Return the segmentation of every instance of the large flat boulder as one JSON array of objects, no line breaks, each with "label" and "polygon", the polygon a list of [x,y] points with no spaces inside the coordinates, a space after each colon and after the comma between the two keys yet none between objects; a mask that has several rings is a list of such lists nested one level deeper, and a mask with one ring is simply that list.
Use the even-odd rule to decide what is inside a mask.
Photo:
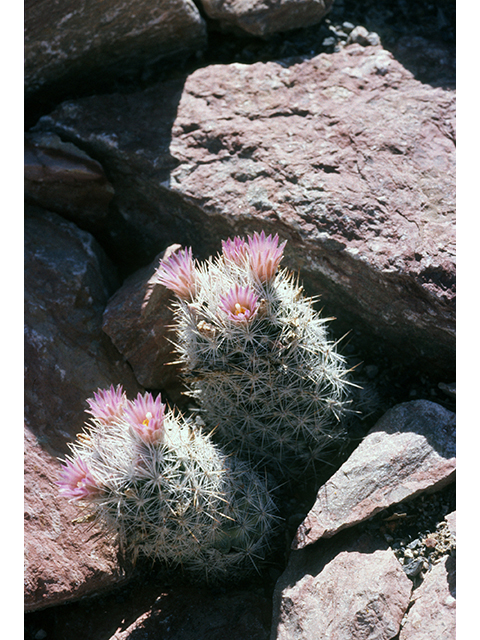
[{"label": "large flat boulder", "polygon": [[288,239],[285,264],[299,271],[310,294],[321,294],[326,313],[337,316],[337,331],[358,330],[368,347],[384,346],[385,353],[418,369],[452,377],[455,365],[455,173],[454,92],[420,83],[382,47],[352,44],[333,54],[320,54],[315,58],[253,64],[210,65],[187,76],[129,95],[108,95],[67,102],[40,120],[35,130],[52,131],[82,148],[103,165],[116,193],[110,231],[120,255],[137,267],[148,263],[170,243],[190,244],[201,258],[220,249],[220,238],[262,229]]}]

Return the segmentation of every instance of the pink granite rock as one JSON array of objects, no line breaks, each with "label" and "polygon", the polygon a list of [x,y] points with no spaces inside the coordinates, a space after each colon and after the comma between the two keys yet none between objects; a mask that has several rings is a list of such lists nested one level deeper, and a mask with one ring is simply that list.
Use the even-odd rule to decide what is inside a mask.
[{"label": "pink granite rock", "polygon": [[279,580],[275,589],[271,640],[311,640],[315,638],[326,640],[390,640],[398,634],[401,621],[408,606],[412,586],[394,555],[381,541],[365,535],[358,540],[341,534],[333,539],[310,548],[293,552],[284,574]]},{"label": "pink granite rock", "polygon": [[175,360],[171,341],[174,337],[170,330],[173,320],[173,313],[171,309],[172,293],[163,286],[154,282],[153,276],[160,260],[174,252],[181,245],[173,245],[155,259],[151,265],[140,270],[128,278],[108,302],[103,317],[103,330],[111,339],[113,343],[130,364],[138,381],[146,388],[165,390],[177,402],[180,396],[181,389],[178,366],[169,364]]},{"label": "pink granite rock", "polygon": [[24,508],[25,596],[24,605],[27,612],[78,599],[85,595],[92,595],[122,583],[129,577],[118,561],[116,548],[100,531],[97,527],[75,522],[79,517],[78,509],[60,497],[55,483],[60,469],[60,463],[43,449],[30,429],[25,429],[24,471],[25,475]]},{"label": "pink granite rock", "polygon": [[400,635],[398,640],[431,640],[435,638],[443,640],[455,640],[456,636],[456,566],[455,557],[449,556],[441,559],[426,576],[422,584],[413,592],[412,599],[413,603],[406,616]]},{"label": "pink granite rock", "polygon": [[220,250],[220,238],[262,229],[288,239],[284,264],[299,270],[309,294],[321,294],[326,314],[337,316],[336,331],[359,330],[366,348],[383,346],[387,354],[416,368],[452,378],[455,365],[455,128],[455,92],[422,84],[381,46],[365,47],[353,43],[339,52],[297,62],[215,65],[199,69],[186,78],[154,86],[145,91],[127,95],[98,96],[65,103],[40,120],[35,130],[52,131],[86,150],[106,167],[116,193],[116,215],[111,218],[110,237],[118,252],[143,266],[169,244],[191,245],[199,258]]},{"label": "pink granite rock", "polygon": [[320,488],[314,505],[298,529],[292,545],[293,549],[300,549],[324,537],[331,537],[343,529],[350,527],[369,518],[388,506],[415,496],[425,491],[438,489],[454,480],[456,467],[455,448],[455,415],[440,405],[424,400],[418,400],[397,405],[383,416],[337,472]]},{"label": "pink granite rock", "polygon": [[304,27],[315,24],[321,20],[330,10],[334,0],[277,0],[267,3],[261,0],[201,0],[201,4],[209,17],[217,21],[223,30],[232,30],[259,36],[266,36],[275,33]]}]

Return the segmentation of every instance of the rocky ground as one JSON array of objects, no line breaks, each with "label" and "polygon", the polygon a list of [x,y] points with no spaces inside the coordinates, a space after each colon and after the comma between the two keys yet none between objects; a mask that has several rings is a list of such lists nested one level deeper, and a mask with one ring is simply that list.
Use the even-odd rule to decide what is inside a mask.
[{"label": "rocky ground", "polygon": [[[455,75],[455,3],[448,0],[420,3],[409,0],[335,0],[331,11],[320,24],[262,37],[227,33],[198,6],[209,32],[205,45],[174,59],[144,65],[143,70],[79,82],[59,82],[27,95],[26,112],[26,327],[26,599],[25,638],[55,640],[76,636],[91,640],[164,639],[257,640],[312,637],[312,618],[321,637],[364,637],[403,640],[454,636],[455,550],[454,414],[455,410],[454,215],[453,127]],[[98,387],[121,381],[131,395],[142,388],[158,391],[177,404],[184,402],[175,372],[166,375],[163,363],[171,357],[164,330],[169,321],[167,293],[156,291],[145,314],[134,302],[145,297],[158,254],[173,243],[192,243],[201,258],[218,249],[220,238],[262,227],[288,237],[287,265],[300,270],[309,294],[321,292],[327,314],[339,318],[331,327],[336,338],[353,328],[342,349],[366,388],[368,411],[352,429],[350,446],[332,459],[314,486],[290,491],[280,499],[284,523],[269,563],[250,581],[220,588],[197,589],[179,576],[141,562],[134,570],[119,565],[114,548],[83,525],[73,525],[75,508],[59,504],[53,483],[59,467],[54,458],[63,454],[83,423],[84,400]],[[365,493],[354,494],[341,477],[364,468]],[[316,593],[345,593],[344,602],[321,600]],[[400,404],[402,413],[389,425],[384,414]],[[314,129],[320,113],[329,120],[322,130]],[[250,215],[238,214],[231,203],[240,202]],[[355,591],[347,591],[354,575],[360,578]],[[369,468],[369,441],[376,453]]]}]

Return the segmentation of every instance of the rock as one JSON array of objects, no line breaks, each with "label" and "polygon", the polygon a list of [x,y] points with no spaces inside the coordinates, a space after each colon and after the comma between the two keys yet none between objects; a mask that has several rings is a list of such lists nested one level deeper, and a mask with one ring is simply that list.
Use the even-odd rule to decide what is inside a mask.
[{"label": "rock", "polygon": [[406,616],[400,635],[398,640],[430,640],[434,638],[442,638],[442,640],[454,640],[456,636],[456,580],[455,557],[449,556],[441,559],[426,576],[422,584],[413,592],[412,599],[413,603]]},{"label": "rock", "polygon": [[377,33],[373,32],[369,32],[365,27],[361,26],[357,26],[350,31],[347,38],[346,43],[348,44],[357,43],[363,46],[376,46],[381,44],[380,39]]},{"label": "rock", "polygon": [[445,394],[454,399],[456,399],[456,383],[452,383],[448,384],[441,382],[437,384],[439,385],[438,386]]},{"label": "rock", "polygon": [[135,394],[141,389],[128,366],[101,328],[102,315],[108,299],[119,285],[115,269],[91,234],[79,229],[72,223],[55,214],[33,207],[26,207],[25,232],[25,413],[27,427],[34,432],[43,447],[53,455],[68,453],[65,441],[74,439],[88,416],[84,412],[88,407],[86,400],[98,388],[122,383],[128,394]]},{"label": "rock", "polygon": [[24,178],[25,200],[28,204],[35,205],[55,212],[73,221],[77,224],[93,228],[100,228],[108,213],[108,206],[114,195],[113,187],[108,181],[101,165],[71,143],[64,143],[56,134],[25,134],[25,165]]},{"label": "rock", "polygon": [[129,368],[101,329],[102,314],[107,300],[117,285],[115,270],[98,244],[91,235],[53,213],[27,206],[24,229],[25,241],[25,420],[26,430],[25,461],[25,608],[29,611],[74,599],[118,583],[127,578],[116,557],[116,550],[96,529],[90,530],[86,524],[73,526],[72,520],[79,516],[78,510],[60,497],[54,483],[60,469],[57,457],[68,454],[67,442],[72,441],[81,430],[86,419],[87,400],[97,388],[122,383],[130,395],[141,389]]},{"label": "rock", "polygon": [[321,294],[325,312],[338,318],[334,326],[339,335],[353,328],[362,341],[357,348],[383,348],[388,355],[412,369],[432,372],[448,379],[455,369],[454,93],[420,83],[383,48],[352,44],[333,54],[322,54],[309,60],[209,66],[196,71],[185,79],[159,84],[137,94],[100,96],[67,102],[38,122],[35,131],[52,131],[82,148],[102,163],[115,189],[116,216],[111,216],[110,240],[121,257],[137,267],[147,264],[168,244],[191,245],[201,259],[220,249],[220,238],[262,229],[288,240],[284,264],[299,271],[309,294]]},{"label": "rock", "polygon": [[393,55],[406,67],[412,71],[418,79],[433,86],[441,86],[454,88],[456,83],[456,52],[454,47],[436,38],[426,38],[416,35],[409,34],[402,37],[396,42],[392,50]]},{"label": "rock", "polygon": [[127,74],[140,75],[150,66],[165,58],[182,57],[206,45],[206,27],[193,0],[160,0],[140,3],[134,0],[106,0],[101,3],[76,2],[68,0],[59,3],[55,0],[32,0],[26,5],[25,18],[25,90],[27,100],[40,90],[58,91],[65,84],[85,92]]},{"label": "rock", "polygon": [[412,586],[390,548],[388,550],[381,539],[365,535],[357,539],[355,532],[348,531],[340,534],[333,539],[292,553],[287,568],[275,586],[271,640],[297,640],[317,638],[328,640],[351,640],[358,637],[363,640],[392,639],[398,634],[401,621],[408,605]]},{"label": "rock", "polygon": [[454,539],[456,539],[456,511],[447,515],[445,519],[448,525],[450,532]]},{"label": "rock", "polygon": [[95,526],[75,523],[79,516],[79,509],[60,498],[55,484],[61,464],[45,450],[28,427],[25,431],[24,468],[25,479],[24,506],[25,599],[24,604],[27,612],[78,599],[85,595],[91,595],[125,582],[129,576],[118,561],[116,549]]},{"label": "rock", "polygon": [[219,22],[220,27],[224,30],[231,30],[256,36],[267,36],[279,32],[306,27],[318,23],[330,10],[334,0],[279,0],[267,3],[261,0],[202,0],[201,4],[209,17]]},{"label": "rock", "polygon": [[320,488],[314,505],[297,531],[291,548],[300,549],[323,537],[331,537],[343,529],[364,521],[389,506],[415,496],[425,491],[439,489],[454,480],[456,464],[455,453],[455,415],[441,406],[427,400],[418,400],[397,405],[386,413],[377,423],[338,471]]},{"label": "rock", "polygon": [[103,317],[103,329],[131,366],[139,383],[149,389],[159,389],[168,391],[178,404],[180,390],[178,365],[164,366],[174,361],[172,340],[174,336],[170,334],[169,328],[173,321],[173,313],[171,309],[172,295],[164,286],[154,282],[152,278],[161,259],[173,253],[181,245],[173,245],[155,259],[150,266],[140,270],[128,278],[108,302]]}]

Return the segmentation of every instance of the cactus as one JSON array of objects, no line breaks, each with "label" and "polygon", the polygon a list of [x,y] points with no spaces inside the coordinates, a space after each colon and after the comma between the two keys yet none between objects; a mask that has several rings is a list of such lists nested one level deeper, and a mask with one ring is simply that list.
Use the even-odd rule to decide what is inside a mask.
[{"label": "cactus", "polygon": [[198,403],[206,424],[215,429],[215,435],[224,446],[257,465],[265,465],[282,478],[300,478],[347,438],[343,419],[348,411],[350,381],[346,361],[336,350],[336,345],[327,337],[326,324],[332,318],[322,318],[313,308],[314,299],[303,295],[303,290],[294,274],[279,268],[286,242],[279,244],[279,238],[261,233],[245,238],[236,237],[223,242],[221,254],[202,263],[193,260],[191,249],[181,250],[161,263],[156,273],[156,280],[176,293],[175,310],[176,345],[188,392]]},{"label": "cactus", "polygon": [[155,400],[150,393],[139,394],[134,401],[128,400],[121,386],[107,390],[100,390],[88,401],[92,417],[85,430],[70,447],[73,453],[65,460],[58,483],[61,494],[78,504],[87,513],[87,518],[95,520],[117,539],[121,550],[135,561],[139,555],[164,562],[171,567],[181,566],[193,576],[215,582],[245,575],[265,557],[275,528],[275,506],[264,481],[243,462],[225,454],[196,425],[162,403],[159,395]]}]

